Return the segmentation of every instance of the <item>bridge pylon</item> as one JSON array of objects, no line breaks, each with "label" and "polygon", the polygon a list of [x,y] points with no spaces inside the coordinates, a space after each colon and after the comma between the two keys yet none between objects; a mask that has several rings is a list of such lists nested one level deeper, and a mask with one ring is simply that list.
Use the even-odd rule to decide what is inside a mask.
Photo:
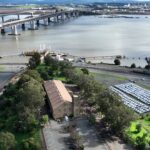
[{"label": "bridge pylon", "polygon": [[1,29],[1,34],[4,35],[6,33],[4,28]]},{"label": "bridge pylon", "polygon": [[19,34],[18,34],[17,27],[17,25],[13,25],[12,27],[11,25],[11,33],[9,35],[21,35]]},{"label": "bridge pylon", "polygon": [[32,21],[30,21],[30,28],[27,29],[31,30],[37,30],[39,28],[37,28],[34,20]]}]

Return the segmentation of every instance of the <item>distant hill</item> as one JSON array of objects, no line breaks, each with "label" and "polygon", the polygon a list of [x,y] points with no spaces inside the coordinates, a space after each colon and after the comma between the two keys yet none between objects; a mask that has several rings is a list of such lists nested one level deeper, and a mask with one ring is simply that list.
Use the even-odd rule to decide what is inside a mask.
[{"label": "distant hill", "polygon": [[[7,3],[12,4],[27,4],[25,3],[34,4],[58,4],[63,3],[61,4],[65,3],[63,4],[68,3],[86,3],[101,2],[107,2],[105,3],[112,2],[116,2],[114,3],[120,2],[118,3],[123,2],[123,3],[128,2],[134,2],[145,1],[143,0],[0,0],[0,4],[7,4],[5,3],[9,4]],[[146,1],[150,1],[150,0],[146,0]]]}]

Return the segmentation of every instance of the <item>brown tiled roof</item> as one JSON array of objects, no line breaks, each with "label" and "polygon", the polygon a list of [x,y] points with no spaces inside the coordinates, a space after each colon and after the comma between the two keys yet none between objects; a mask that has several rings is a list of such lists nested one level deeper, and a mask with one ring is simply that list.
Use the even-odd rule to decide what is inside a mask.
[{"label": "brown tiled roof", "polygon": [[71,102],[72,102],[72,97],[70,95],[62,82],[58,80],[48,80],[50,81],[45,81],[44,84],[45,89],[47,93],[49,99],[53,110],[58,107],[66,101]]}]

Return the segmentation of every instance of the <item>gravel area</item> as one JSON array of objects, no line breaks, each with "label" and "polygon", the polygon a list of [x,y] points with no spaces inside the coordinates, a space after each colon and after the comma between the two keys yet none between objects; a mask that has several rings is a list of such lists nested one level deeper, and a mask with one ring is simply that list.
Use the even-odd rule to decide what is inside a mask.
[{"label": "gravel area", "polygon": [[79,133],[83,139],[83,143],[85,147],[84,150],[132,150],[129,146],[125,144],[119,139],[112,140],[104,139],[103,139],[99,137],[98,139],[97,132],[93,126],[91,125],[89,125],[89,121],[88,120],[84,118],[79,118],[81,119],[77,119],[76,124],[77,122],[77,129],[79,132]]},{"label": "gravel area", "polygon": [[109,149],[105,142],[104,141],[104,140],[98,138],[96,134],[97,133],[93,127],[89,125],[89,123],[87,119],[83,119],[83,118],[81,119],[77,119],[76,124],[77,122],[77,129],[83,140],[84,148],[84,150],[109,150]]},{"label": "gravel area", "polygon": [[63,124],[58,124],[56,121],[52,120],[51,120],[49,124],[43,129],[43,133],[47,149],[48,150],[68,150],[67,146],[64,140],[68,138],[69,138],[70,134],[68,133],[63,132]]}]

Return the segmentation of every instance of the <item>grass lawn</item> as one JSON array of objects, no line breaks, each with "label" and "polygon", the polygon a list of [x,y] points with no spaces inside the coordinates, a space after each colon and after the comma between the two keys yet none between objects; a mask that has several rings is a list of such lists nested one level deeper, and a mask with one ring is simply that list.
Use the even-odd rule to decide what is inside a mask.
[{"label": "grass lawn", "polygon": [[67,81],[65,77],[54,77],[53,79],[57,80],[61,80],[62,82],[66,82]]},{"label": "grass lawn", "polygon": [[0,66],[0,71],[4,71],[4,67],[2,66]]},{"label": "grass lawn", "polygon": [[104,84],[109,86],[112,85],[118,84],[128,80],[128,78],[127,77],[118,75],[111,73],[107,72],[109,73],[103,72],[90,72],[92,76],[93,75],[96,81],[97,80],[99,82],[104,83]]},{"label": "grass lawn", "polygon": [[36,70],[43,69],[47,66],[45,64],[41,64],[37,66],[36,69]]}]

